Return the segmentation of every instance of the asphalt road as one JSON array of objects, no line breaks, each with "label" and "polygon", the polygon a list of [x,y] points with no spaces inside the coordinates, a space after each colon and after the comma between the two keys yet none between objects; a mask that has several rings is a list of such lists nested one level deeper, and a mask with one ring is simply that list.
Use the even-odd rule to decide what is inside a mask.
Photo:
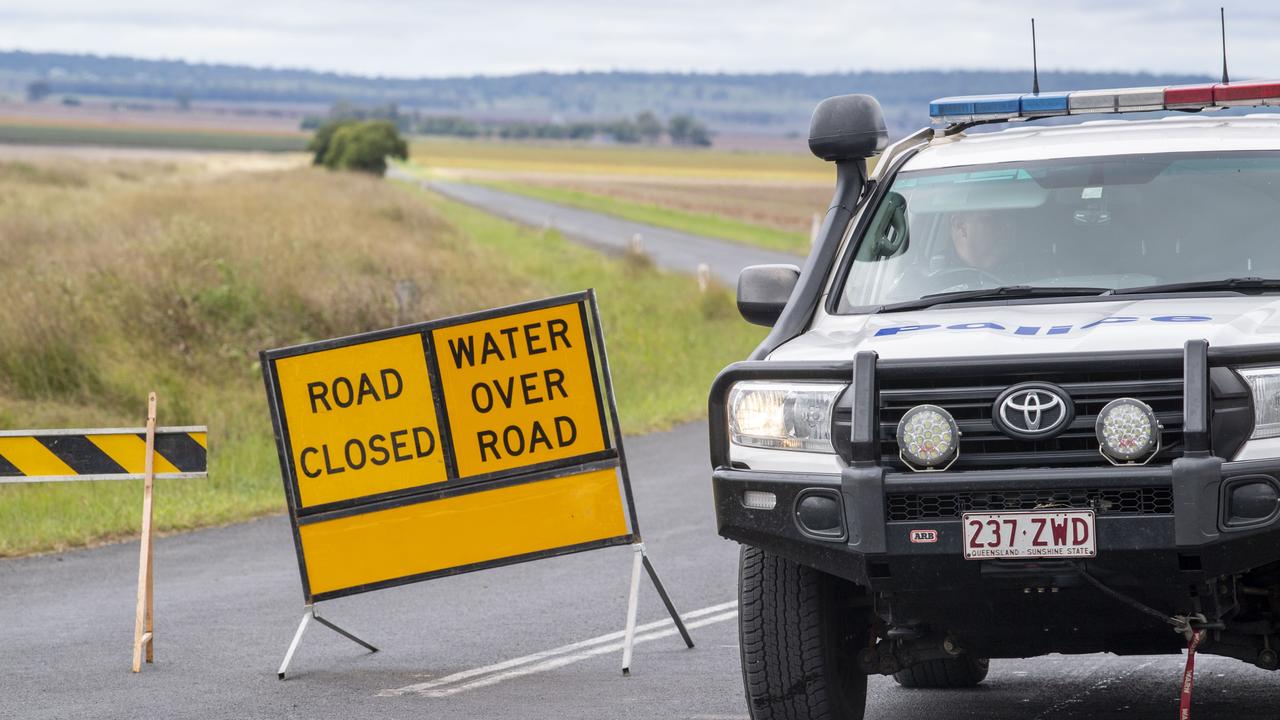
[{"label": "asphalt road", "polygon": [[[274,673],[301,615],[302,600],[288,524],[282,517],[162,538],[156,543],[157,663],[136,676],[129,672],[137,556],[136,542],[56,555],[0,561],[0,718],[579,718],[744,719],[734,611],[737,546],[716,537],[707,472],[705,425],[693,424],[628,441],[642,531],[652,558],[679,609],[691,618],[696,649],[687,650],[667,625],[640,632],[631,678],[621,677],[615,633],[622,628],[631,550],[616,548],[423,583],[325,603],[321,614],[381,646],[375,655],[312,623],[286,682]],[[1175,716],[1181,658],[1056,657],[994,663],[990,679],[980,689],[965,691],[903,690],[884,678],[873,678],[868,719],[885,720],[1124,718],[1169,720]],[[1269,719],[1280,717],[1280,677],[1225,659],[1203,657],[1197,683],[1196,718]],[[641,623],[662,621],[661,602],[646,584],[641,596]]]},{"label": "asphalt road", "polygon": [[699,265],[705,263],[714,277],[729,287],[736,286],[738,272],[749,265],[782,263],[801,265],[803,257],[700,236],[534,199],[482,186],[450,181],[420,181],[424,186],[451,198],[528,226],[554,228],[571,239],[611,252],[624,252],[636,234],[641,235],[641,245],[657,266],[679,272],[696,273]]}]

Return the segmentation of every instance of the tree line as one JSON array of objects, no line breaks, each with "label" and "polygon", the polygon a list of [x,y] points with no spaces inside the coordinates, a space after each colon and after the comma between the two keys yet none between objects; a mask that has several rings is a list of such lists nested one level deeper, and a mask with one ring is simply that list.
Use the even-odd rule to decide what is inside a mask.
[{"label": "tree line", "polygon": [[326,116],[309,116],[302,121],[302,129],[316,129],[328,123],[345,120],[383,120],[392,123],[402,132],[426,135],[475,138],[578,140],[606,139],[623,144],[656,144],[667,138],[673,145],[703,147],[712,145],[712,133],[706,125],[689,114],[676,114],[664,121],[651,111],[642,111],[634,116],[611,120],[560,122],[518,120],[477,120],[455,115],[426,115],[416,112],[404,113],[393,103],[364,108],[343,102],[334,105]]}]

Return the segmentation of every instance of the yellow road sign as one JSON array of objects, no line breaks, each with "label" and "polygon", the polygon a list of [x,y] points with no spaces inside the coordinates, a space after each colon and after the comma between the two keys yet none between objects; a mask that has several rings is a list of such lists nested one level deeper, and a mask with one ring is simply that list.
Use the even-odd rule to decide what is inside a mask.
[{"label": "yellow road sign", "polygon": [[594,453],[607,449],[607,428],[594,366],[594,358],[583,305],[577,303],[544,308],[440,328],[432,331],[434,348],[459,472],[462,477],[482,475]]},{"label": "yellow road sign", "polygon": [[262,353],[262,364],[277,440],[306,599],[310,602],[460,572],[639,540],[593,293],[589,291],[516,306]]},{"label": "yellow road sign", "polygon": [[296,482],[300,509],[444,482],[447,474],[424,346],[421,335],[404,335],[281,358],[275,362],[282,420],[289,436],[289,456]]}]

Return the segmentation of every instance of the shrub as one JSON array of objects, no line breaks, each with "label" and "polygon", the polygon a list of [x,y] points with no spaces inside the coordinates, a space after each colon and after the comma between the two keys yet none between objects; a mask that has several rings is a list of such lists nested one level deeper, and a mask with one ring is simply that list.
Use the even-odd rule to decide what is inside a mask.
[{"label": "shrub", "polygon": [[331,169],[353,170],[379,174],[385,173],[387,156],[406,160],[409,149],[394,123],[384,120],[327,123],[318,129],[309,149],[315,154],[315,162]]}]

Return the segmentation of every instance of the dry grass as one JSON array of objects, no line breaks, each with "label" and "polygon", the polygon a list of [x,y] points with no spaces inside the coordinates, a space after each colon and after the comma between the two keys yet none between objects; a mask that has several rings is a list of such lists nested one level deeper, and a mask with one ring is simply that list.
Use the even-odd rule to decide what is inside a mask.
[{"label": "dry grass", "polygon": [[[160,489],[157,523],[169,529],[224,522],[278,509],[283,503],[255,354],[261,349],[394,325],[408,318],[436,317],[519,299],[533,290],[519,281],[492,283],[493,258],[449,230],[424,203],[374,178],[309,170],[252,174],[208,174],[173,165],[57,164],[46,166],[0,164],[0,305],[0,425],[11,427],[139,426],[147,390],[159,391],[163,424],[209,423],[211,430],[211,479],[171,483]],[[0,555],[74,545],[132,532],[138,510],[136,482],[0,487]],[[394,287],[404,280],[420,287],[412,307],[397,307]]]},{"label": "dry grass", "polygon": [[[218,524],[276,511],[284,504],[257,359],[258,350],[386,327],[595,286],[599,289],[625,424],[630,431],[660,426],[704,412],[706,388],[717,369],[747,351],[760,334],[732,317],[731,298],[722,288],[700,302],[694,280],[609,260],[554,236],[534,233],[378,178],[310,169],[245,173],[182,162],[78,162],[0,163],[0,379],[0,428],[140,426],[147,390],[159,391],[161,423],[210,425],[210,479],[161,483],[157,505],[157,525],[166,530]],[[140,492],[136,482],[0,486],[0,556],[78,545],[135,533]],[[407,283],[416,288],[407,304],[397,302],[396,286]]]}]

